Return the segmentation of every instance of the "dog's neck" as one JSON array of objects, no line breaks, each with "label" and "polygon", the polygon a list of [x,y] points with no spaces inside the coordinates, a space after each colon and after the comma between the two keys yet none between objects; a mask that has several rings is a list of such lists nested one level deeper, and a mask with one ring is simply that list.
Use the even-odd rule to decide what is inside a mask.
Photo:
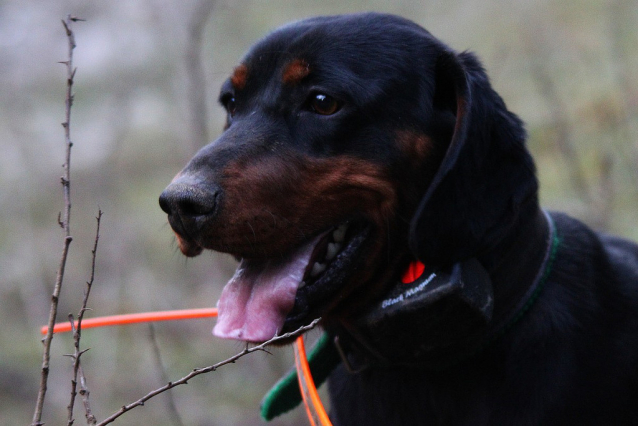
[{"label": "dog's neck", "polygon": [[[441,310],[450,317],[439,321],[447,330],[433,329],[432,337],[426,332],[420,336],[413,335],[413,328],[418,327],[419,322],[429,324],[433,312],[427,312],[428,307],[409,313],[416,325],[412,327],[408,321],[403,321],[404,327],[388,329],[384,336],[378,337],[379,327],[376,323],[374,334],[368,333],[357,325],[345,324],[332,332],[339,337],[345,352],[353,365],[372,365],[377,364],[389,366],[404,365],[430,366],[435,369],[444,368],[452,362],[466,358],[477,352],[514,325],[536,297],[542,285],[542,276],[551,265],[550,254],[553,249],[553,226],[548,215],[539,208],[535,198],[527,204],[513,227],[494,246],[476,254],[476,258],[490,277],[486,285],[493,298],[493,308],[489,319],[484,326],[475,327],[473,315],[457,315],[453,307],[458,306],[456,300],[449,303],[450,308]],[[411,354],[420,354],[396,358],[397,348]],[[441,345],[437,347],[437,336],[444,336]],[[417,350],[411,346],[421,345]],[[466,320],[467,324],[459,323]],[[391,346],[392,352],[387,351]],[[462,334],[467,330],[467,335]]]},{"label": "dog's neck", "polygon": [[479,254],[477,258],[488,272],[492,282],[495,304],[490,328],[498,330],[515,316],[522,308],[538,283],[540,274],[542,274],[551,243],[551,233],[549,219],[546,214],[535,203],[534,208],[527,211],[513,228],[515,232],[511,232],[492,249],[484,254]]}]

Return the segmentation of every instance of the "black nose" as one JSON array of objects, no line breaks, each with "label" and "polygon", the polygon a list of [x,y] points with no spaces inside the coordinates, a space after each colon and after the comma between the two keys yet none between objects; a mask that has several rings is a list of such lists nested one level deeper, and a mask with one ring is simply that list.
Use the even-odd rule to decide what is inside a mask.
[{"label": "black nose", "polygon": [[161,194],[159,200],[159,204],[163,211],[170,215],[178,215],[182,217],[208,216],[214,214],[217,206],[220,191],[217,189],[202,188],[188,184],[175,182],[169,185]]}]

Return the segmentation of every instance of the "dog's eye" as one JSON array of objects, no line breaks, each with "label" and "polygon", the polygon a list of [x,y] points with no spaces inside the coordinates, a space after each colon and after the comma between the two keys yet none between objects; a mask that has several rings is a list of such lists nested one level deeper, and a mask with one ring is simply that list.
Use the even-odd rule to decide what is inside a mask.
[{"label": "dog's eye", "polygon": [[220,104],[225,108],[229,116],[231,117],[235,114],[236,110],[236,101],[234,96],[230,93],[224,93],[220,96],[219,100]]},{"label": "dog's eye", "polygon": [[232,97],[227,97],[229,98],[225,100],[225,105],[224,105],[228,113],[231,117],[235,115],[236,109],[236,102],[235,98],[231,96]]},{"label": "dog's eye", "polygon": [[339,110],[341,106],[339,102],[334,98],[328,95],[318,93],[311,96],[310,101],[310,108],[315,112],[322,115],[331,115],[335,113]]}]

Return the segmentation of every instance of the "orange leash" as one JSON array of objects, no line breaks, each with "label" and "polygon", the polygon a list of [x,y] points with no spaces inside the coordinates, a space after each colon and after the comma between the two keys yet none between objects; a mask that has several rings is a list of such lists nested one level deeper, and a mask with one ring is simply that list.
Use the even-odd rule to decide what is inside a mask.
[{"label": "orange leash", "polygon": [[306,354],[303,336],[299,336],[296,341],[294,347],[295,363],[300,390],[308,418],[312,426],[332,426],[318,393],[312,377]]},{"label": "orange leash", "polygon": [[[300,390],[311,426],[332,426],[318,393],[311,374],[306,354],[303,336],[298,336],[294,346],[295,362]],[[217,317],[217,308],[202,308],[200,309],[190,309],[116,315],[84,319],[82,323],[82,329],[108,326],[160,321]],[[72,330],[70,322],[54,324],[53,333],[68,332]],[[43,326],[40,331],[44,336],[48,331],[48,326]],[[75,328],[79,323],[75,321]]]},{"label": "orange leash", "polygon": [[[82,322],[82,329],[106,326],[123,325],[137,323],[163,321],[169,320],[192,319],[212,317],[217,317],[217,308],[203,308],[199,309],[190,309],[152,312],[131,314],[127,314],[108,316],[85,319]],[[71,322],[55,323],[53,331],[55,333],[71,331]],[[41,328],[41,334],[45,335],[49,329],[46,325]],[[79,323],[75,321],[75,328]]]}]

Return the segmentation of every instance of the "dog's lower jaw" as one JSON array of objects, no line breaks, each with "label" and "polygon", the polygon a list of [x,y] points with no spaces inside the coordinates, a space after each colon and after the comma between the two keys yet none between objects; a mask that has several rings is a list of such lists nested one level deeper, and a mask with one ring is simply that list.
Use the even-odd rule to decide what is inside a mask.
[{"label": "dog's lower jaw", "polygon": [[217,337],[256,342],[268,340],[275,335],[295,330],[330,312],[335,304],[341,301],[352,282],[360,282],[360,277],[367,280],[370,258],[370,246],[376,246],[370,242],[371,229],[365,222],[344,223],[316,237],[283,258],[263,259],[242,259],[234,276],[225,287],[218,303],[219,317],[214,333]]},{"label": "dog's lower jaw", "polygon": [[375,237],[376,233],[369,225],[360,223],[352,225],[355,230],[354,234],[347,239],[347,246],[335,258],[328,268],[311,283],[298,289],[293,309],[287,315],[283,331],[291,331],[309,323],[315,318],[321,317],[324,325],[332,322],[337,318],[352,315],[359,305],[358,301],[364,305],[371,302],[368,296],[360,293],[374,290],[367,284],[379,282],[379,271],[388,271],[383,265],[370,260],[377,258],[378,244]]}]

